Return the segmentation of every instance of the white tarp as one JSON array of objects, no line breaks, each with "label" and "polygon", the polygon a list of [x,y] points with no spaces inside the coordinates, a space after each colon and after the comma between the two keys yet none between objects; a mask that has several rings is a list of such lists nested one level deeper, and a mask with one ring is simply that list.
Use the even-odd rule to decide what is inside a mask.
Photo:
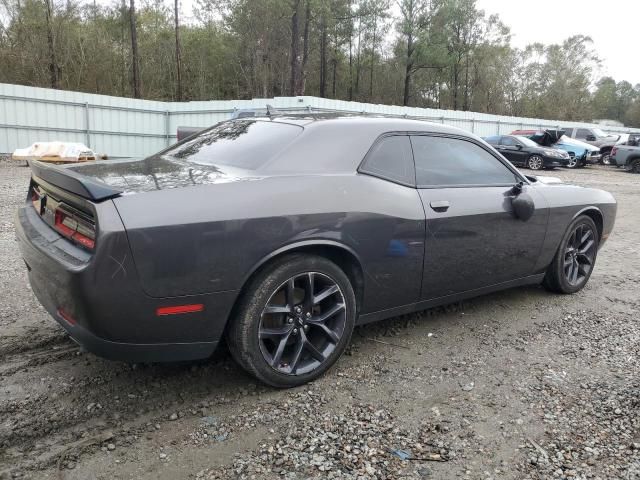
[{"label": "white tarp", "polygon": [[35,160],[54,162],[79,162],[91,160],[95,160],[96,156],[92,150],[82,143],[62,142],[57,141],[55,142],[37,142],[26,148],[19,148],[14,151],[12,155],[14,159]]}]

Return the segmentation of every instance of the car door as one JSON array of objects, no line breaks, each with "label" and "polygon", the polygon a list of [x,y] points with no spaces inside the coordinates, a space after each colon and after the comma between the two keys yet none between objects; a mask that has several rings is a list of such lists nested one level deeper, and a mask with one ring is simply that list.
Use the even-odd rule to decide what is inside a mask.
[{"label": "car door", "polygon": [[[434,135],[410,135],[416,168],[416,180],[426,217],[426,236],[421,299],[426,300],[456,294],[510,281],[532,275],[545,237],[549,212],[546,201],[514,168],[506,164],[482,145],[466,138]],[[531,196],[536,207],[533,216],[526,222],[515,217],[512,206],[514,184],[524,182],[523,193]]]},{"label": "car door", "polygon": [[516,165],[524,165],[526,161],[528,154],[523,149],[523,145],[512,137],[508,136],[502,136],[500,140],[500,146],[499,151],[510,161]]}]

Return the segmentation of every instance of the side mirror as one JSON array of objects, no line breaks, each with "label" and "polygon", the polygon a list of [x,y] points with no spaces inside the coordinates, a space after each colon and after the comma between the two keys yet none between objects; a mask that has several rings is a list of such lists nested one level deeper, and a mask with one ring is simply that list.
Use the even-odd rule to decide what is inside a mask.
[{"label": "side mirror", "polygon": [[533,199],[529,195],[525,193],[521,193],[512,199],[512,206],[514,213],[516,217],[523,221],[528,221],[533,215],[535,211],[535,205]]},{"label": "side mirror", "polygon": [[596,137],[593,135],[588,135],[586,138],[587,141],[596,141]]},{"label": "side mirror", "polygon": [[524,147],[520,144],[517,144],[516,147],[517,150],[522,150],[523,148]]}]

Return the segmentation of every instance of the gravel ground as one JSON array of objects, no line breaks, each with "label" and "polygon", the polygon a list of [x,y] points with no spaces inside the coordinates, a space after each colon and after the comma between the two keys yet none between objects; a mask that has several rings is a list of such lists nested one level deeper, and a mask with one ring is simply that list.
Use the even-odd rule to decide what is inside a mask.
[{"label": "gravel ground", "polygon": [[602,250],[589,286],[574,296],[552,295],[537,287],[515,289],[357,329],[348,352],[326,376],[305,387],[281,392],[263,387],[241,371],[224,353],[206,362],[172,365],[132,365],[106,361],[81,351],[59,329],[33,298],[14,239],[13,216],[16,206],[24,199],[29,169],[0,160],[0,478],[67,479],[221,479],[232,478],[283,479],[332,478],[357,479],[640,479],[640,208],[640,176],[602,167],[552,173],[568,181],[608,189],[620,202],[615,232]]}]

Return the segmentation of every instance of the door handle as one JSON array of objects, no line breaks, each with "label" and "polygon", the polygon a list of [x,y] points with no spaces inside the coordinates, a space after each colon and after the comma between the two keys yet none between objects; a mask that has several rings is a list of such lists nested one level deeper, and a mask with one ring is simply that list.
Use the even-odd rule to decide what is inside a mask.
[{"label": "door handle", "polygon": [[450,205],[449,201],[444,200],[440,200],[442,201],[432,201],[430,202],[430,206],[434,211],[439,212],[445,212],[449,209]]}]

